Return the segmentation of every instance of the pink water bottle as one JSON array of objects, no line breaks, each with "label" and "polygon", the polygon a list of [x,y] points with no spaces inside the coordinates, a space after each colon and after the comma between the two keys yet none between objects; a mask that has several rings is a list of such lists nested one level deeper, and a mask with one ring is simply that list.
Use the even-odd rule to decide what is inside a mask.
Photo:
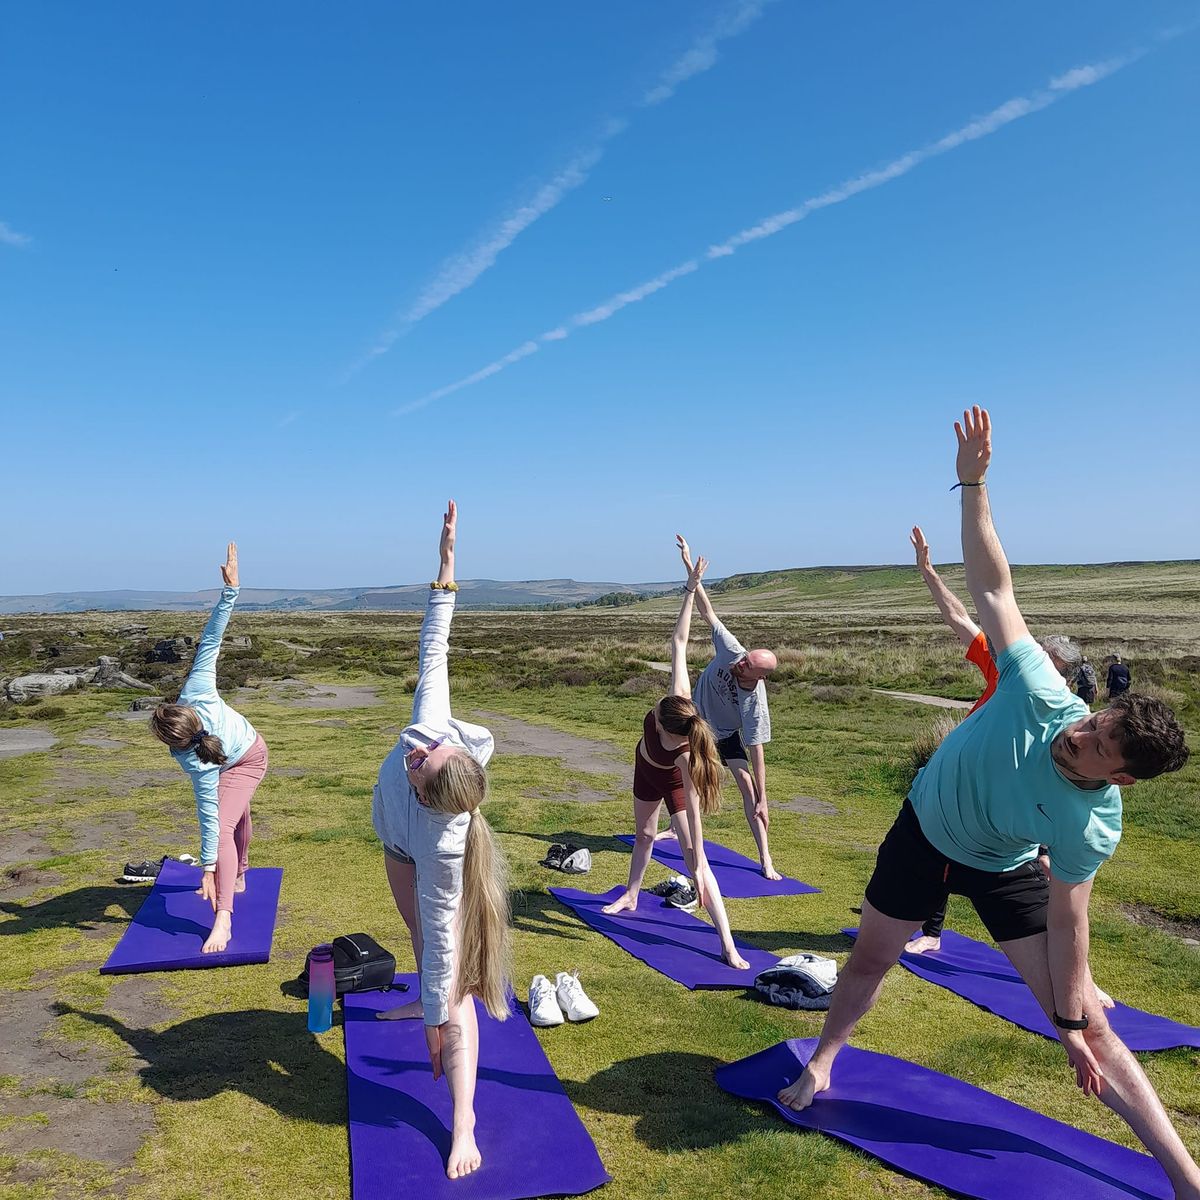
[{"label": "pink water bottle", "polygon": [[309,958],[308,993],[308,1031],[315,1033],[322,1033],[330,1029],[332,1024],[332,1012],[335,995],[335,983],[332,945],[322,944],[312,948]]}]

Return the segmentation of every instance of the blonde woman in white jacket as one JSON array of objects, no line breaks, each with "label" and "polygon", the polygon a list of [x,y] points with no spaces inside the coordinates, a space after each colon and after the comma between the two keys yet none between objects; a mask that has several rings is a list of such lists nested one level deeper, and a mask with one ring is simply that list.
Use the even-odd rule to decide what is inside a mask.
[{"label": "blonde woman in white jacket", "polygon": [[419,670],[412,720],[381,767],[373,798],[373,824],[384,846],[387,877],[399,911],[410,933],[420,976],[420,998],[380,1014],[386,1019],[422,1018],[435,1080],[445,1073],[454,1105],[452,1140],[446,1168],[448,1178],[458,1178],[477,1169],[482,1161],[475,1139],[474,1095],[478,1060],[478,1026],[473,997],[478,997],[494,1017],[503,1021],[509,1014],[509,901],[505,865],[491,829],[479,809],[488,792],[484,768],[495,749],[491,732],[451,716],[448,674],[448,636],[455,603],[454,558],[457,512],[452,499],[444,517],[440,543],[440,571],[431,591],[420,635]]}]

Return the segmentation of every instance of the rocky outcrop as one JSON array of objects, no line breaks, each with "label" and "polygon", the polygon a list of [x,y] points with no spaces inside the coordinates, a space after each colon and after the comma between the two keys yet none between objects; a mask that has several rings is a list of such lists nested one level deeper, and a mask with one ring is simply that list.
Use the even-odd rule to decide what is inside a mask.
[{"label": "rocky outcrop", "polygon": [[184,636],[174,638],[158,640],[145,658],[147,662],[181,663],[190,655],[193,638]]},{"label": "rocky outcrop", "polygon": [[250,636],[241,635],[225,636],[224,643],[226,647],[241,649],[250,649],[252,644]]},{"label": "rocky outcrop", "polygon": [[6,687],[6,693],[9,700],[15,703],[23,703],[65,693],[77,687],[78,676],[43,673],[38,673],[18,677],[9,681]]},{"label": "rocky outcrop", "polygon": [[119,661],[116,657],[102,656],[98,660],[95,676],[90,680],[95,686],[106,688],[129,688],[147,691],[152,691],[152,685],[140,681],[121,670]]},{"label": "rocky outcrop", "polygon": [[160,696],[147,696],[137,698],[132,701],[129,707],[129,711],[150,711],[154,709],[164,702],[164,697]]}]

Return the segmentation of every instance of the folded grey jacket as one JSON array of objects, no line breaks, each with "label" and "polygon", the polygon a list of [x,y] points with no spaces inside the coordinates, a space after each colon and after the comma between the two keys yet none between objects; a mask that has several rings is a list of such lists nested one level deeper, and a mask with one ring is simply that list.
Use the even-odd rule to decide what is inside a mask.
[{"label": "folded grey jacket", "polygon": [[441,1025],[448,1019],[449,998],[454,969],[454,924],[461,896],[463,859],[471,815],[436,813],[420,803],[408,779],[403,756],[411,749],[444,738],[486,766],[494,751],[494,739],[488,730],[451,716],[448,674],[448,640],[456,593],[432,589],[420,635],[418,679],[411,722],[381,766],[373,795],[372,818],[375,831],[386,845],[411,857],[416,865],[416,891],[423,948],[420,967],[423,1016],[426,1025]]},{"label": "folded grey jacket", "polygon": [[755,989],[771,1003],[791,1008],[814,1010],[824,1010],[829,1008],[837,976],[837,965],[835,960],[805,953],[784,957],[777,964],[760,972],[755,980]]}]

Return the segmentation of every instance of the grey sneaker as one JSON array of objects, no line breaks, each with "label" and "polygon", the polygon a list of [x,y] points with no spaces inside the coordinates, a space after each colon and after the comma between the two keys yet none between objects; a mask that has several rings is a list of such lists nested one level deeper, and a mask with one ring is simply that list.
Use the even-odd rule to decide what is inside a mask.
[{"label": "grey sneaker", "polygon": [[698,906],[698,898],[694,886],[689,882],[676,889],[664,899],[668,906],[689,912],[694,911]]}]

